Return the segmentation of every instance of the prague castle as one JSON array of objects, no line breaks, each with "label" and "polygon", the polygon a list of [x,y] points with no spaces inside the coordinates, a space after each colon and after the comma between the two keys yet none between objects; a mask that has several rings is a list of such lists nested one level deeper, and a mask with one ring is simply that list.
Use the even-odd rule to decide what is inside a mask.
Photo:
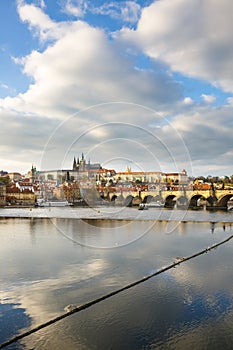
[{"label": "prague castle", "polygon": [[98,163],[91,164],[90,161],[90,159],[87,163],[84,157],[84,156],[83,152],[80,160],[78,156],[77,161],[75,157],[74,156],[73,165],[73,171],[82,172],[93,170],[98,170],[102,169],[101,165]]},{"label": "prague castle", "polygon": [[56,181],[58,185],[63,183],[64,179],[66,180],[78,180],[83,177],[87,177],[88,178],[93,176],[93,174],[102,169],[101,165],[98,163],[91,163],[90,160],[86,162],[83,152],[80,159],[79,157],[75,158],[74,156],[73,165],[71,169],[62,169],[52,170],[38,171],[37,173],[37,177],[38,177],[40,181]]}]

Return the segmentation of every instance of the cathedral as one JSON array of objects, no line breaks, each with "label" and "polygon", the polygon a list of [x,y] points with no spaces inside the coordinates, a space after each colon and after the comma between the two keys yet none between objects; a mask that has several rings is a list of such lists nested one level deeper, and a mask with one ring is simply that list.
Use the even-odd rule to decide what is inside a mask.
[{"label": "cathedral", "polygon": [[83,172],[93,170],[97,170],[102,169],[101,165],[98,163],[92,163],[91,164],[90,159],[87,163],[84,157],[84,156],[83,152],[81,158],[77,157],[77,160],[74,156],[73,165],[73,170],[79,172]]}]

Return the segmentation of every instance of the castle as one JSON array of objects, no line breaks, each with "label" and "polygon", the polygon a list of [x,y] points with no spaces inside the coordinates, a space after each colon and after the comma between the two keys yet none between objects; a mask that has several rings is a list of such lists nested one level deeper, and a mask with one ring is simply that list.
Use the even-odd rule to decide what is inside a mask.
[{"label": "castle", "polygon": [[77,160],[74,156],[73,165],[73,171],[82,172],[93,170],[98,170],[102,169],[101,165],[98,163],[90,163],[90,159],[87,163],[84,157],[84,156],[83,152],[80,160],[78,156]]}]

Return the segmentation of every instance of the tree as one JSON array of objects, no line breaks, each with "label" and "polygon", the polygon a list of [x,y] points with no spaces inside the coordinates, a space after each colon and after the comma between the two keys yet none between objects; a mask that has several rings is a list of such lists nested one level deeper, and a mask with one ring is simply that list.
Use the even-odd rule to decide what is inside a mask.
[{"label": "tree", "polygon": [[0,178],[0,182],[5,184],[7,187],[10,186],[10,180],[9,176],[1,176]]},{"label": "tree", "polygon": [[220,178],[218,176],[214,176],[212,179],[212,180],[214,183],[218,183],[221,182]]},{"label": "tree", "polygon": [[230,182],[230,180],[228,176],[224,176],[222,180],[225,184]]}]

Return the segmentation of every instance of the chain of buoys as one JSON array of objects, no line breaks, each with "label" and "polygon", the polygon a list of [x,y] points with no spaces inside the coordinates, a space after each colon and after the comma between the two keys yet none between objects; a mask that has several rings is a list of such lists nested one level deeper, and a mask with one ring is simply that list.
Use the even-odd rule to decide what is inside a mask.
[{"label": "chain of buoys", "polygon": [[206,248],[205,249],[187,257],[176,257],[175,262],[156,271],[148,275],[121,288],[104,295],[100,297],[83,304],[77,306],[71,305],[67,306],[68,311],[54,318],[31,329],[10,339],[4,343],[0,344],[0,349],[1,349],[40,330],[53,324],[71,315],[86,309],[105,300],[133,287],[142,283],[143,283],[151,278],[171,269],[184,262],[199,256],[208,252],[226,243],[232,239],[233,234],[224,240],[218,243],[214,243],[213,245]]}]

